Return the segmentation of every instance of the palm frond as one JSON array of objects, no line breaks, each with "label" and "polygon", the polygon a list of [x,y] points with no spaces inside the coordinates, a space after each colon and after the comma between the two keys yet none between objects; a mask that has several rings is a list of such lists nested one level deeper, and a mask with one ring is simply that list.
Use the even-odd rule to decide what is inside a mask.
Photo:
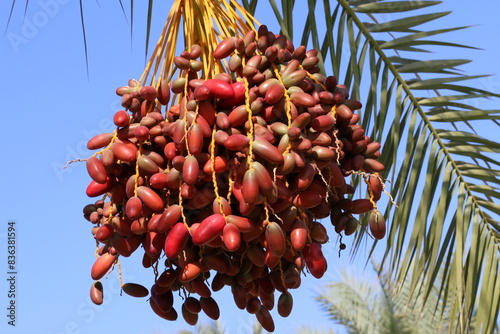
[{"label": "palm frond", "polygon": [[84,49],[86,66],[87,74],[87,79],[89,76],[88,55],[87,40],[86,33],[83,6],[83,2],[84,1],[80,0],[79,4],[80,12],[81,28],[82,26],[83,39]]},{"label": "palm frond", "polygon": [[[352,1],[338,0],[336,8],[330,8],[329,2],[308,1],[309,16],[324,9],[325,17],[323,23],[317,15],[315,25],[305,24],[302,39],[314,47],[320,45],[326,68],[330,68],[338,78],[350,88],[352,97],[365,102],[361,115],[363,124],[371,138],[381,142],[383,146],[381,161],[389,167],[384,176],[392,181],[390,191],[399,207],[387,200],[384,211],[390,223],[382,264],[391,269],[390,276],[392,284],[410,279],[409,297],[421,292],[424,302],[429,302],[435,287],[444,303],[435,309],[436,317],[450,314],[447,327],[452,332],[466,332],[471,329],[472,318],[477,310],[475,332],[487,332],[494,329],[500,306],[498,295],[500,284],[496,278],[500,265],[500,229],[499,216],[500,176],[498,171],[499,147],[498,141],[483,137],[483,126],[498,126],[499,110],[481,110],[470,103],[486,97],[493,98],[499,95],[480,89],[454,83],[481,77],[477,75],[464,75],[459,67],[471,61],[466,59],[414,59],[400,56],[402,51],[421,52],[423,47],[442,46],[468,48],[474,47],[437,40],[441,34],[468,28],[464,26],[429,30],[417,30],[421,24],[441,18],[449,12],[431,10],[441,1]],[[390,13],[391,21],[379,22],[374,18],[381,13]],[[359,246],[365,234],[363,230],[357,234],[354,244]],[[443,270],[442,280],[437,280],[439,270]],[[321,32],[318,27],[328,27]]]},{"label": "palm frond", "polygon": [[[227,333],[221,321],[217,320],[218,321],[211,321],[207,323],[198,323],[196,326],[194,331],[184,330],[179,331],[178,334],[223,334]],[[257,322],[255,322],[252,329],[249,329],[248,334],[264,334],[263,329],[261,325]]]},{"label": "palm frond", "polygon": [[[422,295],[412,293],[412,283],[410,277],[394,286],[389,275],[385,271],[379,272],[378,284],[374,284],[369,278],[360,279],[357,275],[349,274],[344,270],[341,274],[341,281],[327,285],[317,299],[332,320],[345,326],[347,331],[351,333],[385,333],[389,334],[394,333],[415,334],[444,333],[449,331],[450,307],[443,308],[443,299],[439,295],[438,289],[434,287],[430,295],[426,298]],[[304,327],[299,333],[324,333],[316,328]],[[417,282],[416,289],[420,291],[426,284],[421,280]],[[471,328],[475,328],[475,319],[478,314],[474,314],[472,319]],[[438,273],[437,281],[442,280],[444,269]],[[436,310],[441,310],[441,316],[435,316]],[[363,324],[371,321],[370,327]],[[368,316],[365,310],[371,310]]]},{"label": "palm frond", "polygon": [[343,326],[350,333],[377,333],[377,327],[378,323],[376,313],[381,310],[375,310],[375,303],[377,296],[376,282],[370,282],[362,281],[349,274],[345,270],[341,274],[342,280],[339,282],[334,282],[326,286],[324,290],[316,299],[329,318],[336,323]]},{"label": "palm frond", "polygon": [[[397,315],[407,327],[400,330],[412,331],[418,333],[433,333],[446,332],[441,323],[441,318],[447,318],[449,313],[449,308],[445,309],[441,317],[434,316],[435,310],[442,306],[442,300],[439,298],[437,289],[435,287],[424,303],[424,296],[416,294],[412,294],[411,289],[411,283],[409,279],[402,282],[396,287],[391,283],[390,277],[383,273],[379,276],[383,300],[387,300],[388,304],[392,304],[392,308]],[[419,281],[416,288],[420,290],[423,286],[423,281]],[[396,326],[401,325],[400,323],[395,323]],[[438,276],[439,280],[443,276]],[[440,271],[439,275],[443,274]]]},{"label": "palm frond", "polygon": [[177,333],[180,334],[225,334],[226,332],[224,328],[224,327],[220,321],[211,321],[207,323],[199,323],[195,326],[195,330],[194,331],[182,330]]},{"label": "palm frond", "polygon": [[145,48],[145,60],[147,60],[148,52],[149,48],[149,44],[151,29],[152,20],[153,4],[153,0],[149,0],[148,3],[147,22],[146,31],[146,35],[145,39],[146,43]]},{"label": "palm frond", "polygon": [[335,334],[338,333],[331,329],[318,328],[309,326],[303,326],[297,330],[296,333],[297,334]]},{"label": "palm frond", "polygon": [[17,0],[13,0],[11,6],[9,13],[9,14],[5,30],[6,33],[9,26],[12,16],[14,9],[16,1]]}]

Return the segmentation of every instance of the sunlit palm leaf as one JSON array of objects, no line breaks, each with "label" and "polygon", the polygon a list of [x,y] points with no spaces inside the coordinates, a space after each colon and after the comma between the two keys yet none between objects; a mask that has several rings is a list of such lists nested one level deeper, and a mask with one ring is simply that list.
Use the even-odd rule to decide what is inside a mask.
[{"label": "sunlit palm leaf", "polygon": [[371,33],[377,32],[416,32],[413,30],[408,29],[447,15],[451,12],[444,12],[442,13],[435,13],[404,18],[386,22],[378,24],[365,24],[365,25]]},{"label": "sunlit palm leaf", "polygon": [[130,32],[131,46],[132,44],[133,31],[134,23],[134,0],[131,0],[130,3]]},{"label": "sunlit palm leaf", "polygon": [[198,323],[196,326],[194,331],[182,330],[177,333],[180,334],[225,334],[226,332],[222,324],[218,321],[212,321],[208,323]]},{"label": "sunlit palm leaf", "polygon": [[80,0],[79,4],[80,6],[80,16],[82,29],[83,37],[84,48],[85,56],[86,67],[87,73],[87,77],[89,77],[88,58],[87,40],[86,37],[85,22],[84,17],[83,4],[82,0]]},{"label": "sunlit palm leaf", "polygon": [[[435,308],[436,316],[443,316],[448,309],[451,315],[441,319],[450,322],[446,327],[452,332],[466,332],[471,329],[471,317],[480,308],[484,313],[477,317],[476,332],[491,332],[499,313],[498,294],[485,292],[498,290],[500,284],[496,277],[500,267],[498,221],[500,206],[492,200],[500,197],[498,172],[489,166],[498,166],[499,143],[483,137],[481,129],[471,125],[471,121],[499,119],[499,110],[480,110],[468,103],[473,99],[498,96],[484,90],[451,83],[481,77],[463,75],[458,71],[460,66],[470,61],[465,59],[416,60],[401,58],[396,51],[433,45],[470,47],[426,38],[465,28],[445,28],[429,31],[414,31],[415,27],[426,18],[437,19],[441,16],[440,12],[421,15],[408,15],[386,22],[362,23],[360,13],[369,14],[368,19],[377,13],[410,12],[440,3],[435,1],[338,1],[337,7],[326,10],[324,25],[328,31],[317,31],[323,24],[318,20],[314,28],[306,24],[301,41],[310,41],[309,46],[322,45],[323,59],[331,61],[324,66],[331,68],[339,77],[339,81],[349,86],[352,96],[366,102],[362,111],[362,121],[371,137],[383,143],[382,163],[391,167],[384,175],[392,181],[391,190],[399,209],[388,201],[386,213],[392,223],[386,241],[384,264],[392,270],[390,277],[394,283],[407,279],[411,282],[408,296],[421,295],[429,301],[435,283],[443,304]],[[406,29],[410,34],[380,42],[389,36],[374,31],[400,32]],[[421,96],[425,89],[445,93],[453,91],[458,94]],[[309,0],[310,14],[319,5]],[[440,268],[444,268],[443,280],[436,280]],[[415,72],[417,79],[403,77]],[[354,244],[359,246],[363,230]],[[426,73],[426,79],[420,79],[419,73]],[[346,50],[344,41],[350,41]]]},{"label": "sunlit palm leaf", "polygon": [[423,8],[441,3],[441,1],[402,1],[384,2],[366,1],[364,2],[373,2],[364,4],[360,1],[348,1],[346,2],[354,6],[354,11],[360,13],[368,13],[372,14],[377,13],[390,13],[410,11]]},{"label": "sunlit palm leaf", "polygon": [[[445,332],[440,318],[434,316],[435,310],[442,308],[442,301],[439,297],[437,289],[433,289],[425,304],[423,302],[423,297],[411,293],[411,283],[409,279],[399,283],[397,294],[386,273],[381,273],[378,282],[372,282],[367,279],[363,280],[356,276],[343,271],[341,275],[341,281],[327,285],[317,299],[331,320],[344,326],[348,333],[367,334],[381,334],[385,333],[412,334],[440,333]],[[297,333],[324,333],[326,332],[308,327],[303,331]],[[445,308],[442,318],[449,318],[449,308]],[[423,286],[422,281],[418,281],[416,288],[420,290]]]},{"label": "sunlit palm leaf", "polygon": [[420,72],[437,73],[441,73],[445,69],[452,69],[456,66],[462,65],[470,62],[470,60],[454,59],[450,60],[437,60],[419,61],[415,61],[411,63],[406,64],[402,66],[396,66],[396,67],[400,73],[413,73]]},{"label": "sunlit palm leaf", "polygon": [[439,110],[435,112],[428,112],[429,117],[429,121],[434,122],[457,122],[471,120],[489,120],[500,119],[500,110],[471,110],[467,111],[461,110],[451,110],[448,109],[444,110]]},{"label": "sunlit palm leaf", "polygon": [[[220,321],[212,321],[208,323],[198,323],[196,326],[194,331],[182,330],[177,333],[180,334],[226,334],[227,332],[224,327]],[[252,328],[248,327],[248,331],[244,331],[240,334],[260,334],[269,333],[268,331],[264,332],[261,325],[259,323],[255,322]]]},{"label": "sunlit palm leaf", "polygon": [[335,282],[327,286],[324,292],[317,299],[329,318],[336,323],[343,326],[350,333],[377,333],[377,315],[374,310],[376,297],[374,286],[375,282],[365,282],[358,280],[353,277],[346,277],[344,273],[342,282]]},{"label": "sunlit palm leaf", "polygon": [[123,5],[122,0],[119,0],[120,7],[124,16],[127,21],[128,21],[126,15],[125,9]]},{"label": "sunlit palm leaf", "polygon": [[146,36],[145,41],[146,41],[145,52],[145,59],[147,59],[148,54],[149,44],[151,29],[152,18],[153,4],[153,0],[149,0],[148,3],[147,22],[146,32]]},{"label": "sunlit palm leaf", "polygon": [[6,30],[5,30],[6,32],[8,28],[12,17],[13,11],[15,6],[16,0],[13,0],[11,6],[9,13],[8,20],[7,19]]},{"label": "sunlit palm leaf", "polygon": [[464,27],[460,27],[436,30],[424,32],[418,32],[413,34],[398,38],[392,40],[387,42],[379,43],[381,49],[392,49],[397,50],[406,47],[410,47],[416,45],[426,44],[427,43],[432,44],[434,41],[416,41],[419,39],[425,38],[431,36],[459,30],[464,29],[469,27],[464,25]]},{"label": "sunlit palm leaf", "polygon": [[249,13],[254,14],[256,9],[257,3],[258,5],[258,0],[242,0],[242,3],[243,5]]},{"label": "sunlit palm leaf", "polygon": [[331,329],[316,328],[311,326],[303,326],[296,331],[296,334],[335,334],[338,333]]}]

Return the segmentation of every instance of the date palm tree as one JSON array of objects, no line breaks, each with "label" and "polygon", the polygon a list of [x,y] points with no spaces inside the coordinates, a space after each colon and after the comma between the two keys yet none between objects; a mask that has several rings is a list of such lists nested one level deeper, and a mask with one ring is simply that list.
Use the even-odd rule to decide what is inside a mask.
[{"label": "date palm tree", "polygon": [[[194,331],[184,330],[179,331],[178,334],[223,334],[230,333],[224,327],[220,321],[214,321],[209,323],[201,323],[196,326]],[[269,332],[264,331],[258,323],[254,323],[253,328],[249,329],[249,330],[246,334],[263,334]]]},{"label": "date palm tree", "polygon": [[[427,52],[437,46],[460,49],[472,47],[453,43],[440,38],[441,34],[467,28],[462,26],[428,30],[421,28],[422,24],[439,19],[450,13],[439,11],[441,1],[313,0],[304,1],[286,0],[241,0],[240,4],[258,19],[261,8],[271,8],[282,32],[298,45],[303,44],[319,50],[323,70],[333,74],[348,87],[352,98],[363,102],[361,124],[371,138],[383,144],[380,161],[387,167],[382,175],[390,181],[388,190],[393,197],[378,205],[390,224],[385,240],[372,243],[372,251],[377,247],[383,250],[380,268],[388,268],[387,276],[382,276],[384,284],[397,289],[410,300],[417,295],[423,304],[440,301],[433,309],[433,315],[449,333],[491,333],[497,324],[500,307],[500,280],[498,275],[500,267],[500,157],[500,142],[480,136],[479,129],[498,126],[500,110],[483,110],[479,106],[483,98],[499,98],[497,94],[466,84],[484,75],[464,75],[459,69],[470,60],[432,58]],[[205,0],[178,0],[172,2],[180,8],[194,8]],[[354,253],[364,240],[371,240],[361,228],[354,236]],[[149,42],[153,1],[149,1],[147,38]],[[228,0],[208,1],[232,8]],[[175,45],[175,36],[169,35],[170,45]],[[131,0],[131,17],[137,3]],[[84,2],[80,0],[84,24]],[[359,178],[353,177],[354,186],[360,182]]]}]

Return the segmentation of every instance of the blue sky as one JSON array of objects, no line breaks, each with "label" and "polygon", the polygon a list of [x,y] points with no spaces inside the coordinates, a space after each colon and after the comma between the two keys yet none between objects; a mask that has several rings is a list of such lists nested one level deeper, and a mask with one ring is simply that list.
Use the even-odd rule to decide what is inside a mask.
[{"label": "blue sky", "polygon": [[[136,1],[135,30],[131,45],[129,25],[121,12],[118,1],[85,2],[89,65],[89,79],[86,71],[78,2],[66,0],[31,1],[23,22],[24,1],[18,1],[9,27],[0,39],[0,95],[2,102],[3,128],[0,133],[2,160],[0,172],[3,190],[0,195],[0,297],[0,333],[69,333],[172,333],[177,330],[191,328],[182,320],[172,323],[156,317],[145,300],[120,295],[116,272],[103,282],[106,290],[106,303],[98,308],[89,301],[88,293],[92,280],[89,274],[94,258],[94,243],[90,232],[91,224],[82,218],[82,207],[94,201],[86,197],[85,189],[89,181],[84,164],[73,164],[62,170],[67,161],[90,156],[85,146],[88,139],[96,134],[113,130],[112,115],[121,108],[114,89],[127,83],[127,79],[139,77],[144,67],[144,43],[146,11]],[[483,51],[463,49],[439,50],[439,58],[467,58],[475,61],[463,67],[467,74],[495,74],[491,77],[475,81],[477,88],[500,92],[500,48],[498,44],[500,3],[494,0],[482,1],[480,5],[463,0],[446,1],[437,8],[442,11],[453,10],[451,14],[428,27],[445,27],[467,25],[477,26],[441,37],[455,42],[480,47]],[[362,274],[365,255],[363,249],[353,263],[346,254],[338,259],[336,246],[333,241],[325,247],[330,269],[323,279],[305,278],[300,289],[293,291],[295,303],[292,315],[287,319],[282,319],[273,311],[278,333],[285,333],[306,323],[326,327],[331,324],[312,299],[318,289],[336,276],[336,271],[342,267]],[[16,221],[17,237],[17,320],[15,329],[7,325],[6,308],[8,304],[6,280],[6,241],[7,223],[10,219]],[[231,333],[247,333],[255,318],[236,308],[226,288],[224,293],[215,294],[221,309],[221,318]],[[136,254],[122,261],[125,280],[150,286],[153,274],[140,266],[141,257]],[[168,12],[170,1],[157,5],[151,36],[154,44]],[[276,33],[279,29],[269,9],[259,5],[256,16],[261,23],[265,23]],[[0,5],[0,29],[5,30],[11,1],[3,1]],[[500,109],[492,102],[484,101],[483,109]],[[481,128],[488,135],[492,135],[491,129]]]}]

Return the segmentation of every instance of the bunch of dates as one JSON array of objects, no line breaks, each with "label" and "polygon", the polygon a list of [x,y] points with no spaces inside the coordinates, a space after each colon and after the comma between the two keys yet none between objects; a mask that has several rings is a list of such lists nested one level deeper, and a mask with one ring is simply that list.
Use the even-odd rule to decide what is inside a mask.
[{"label": "bunch of dates", "polygon": [[[98,243],[98,256],[91,270],[91,299],[99,305],[103,300],[103,287],[100,281],[117,264],[120,257],[128,257],[139,249],[143,255],[142,266],[153,269],[155,275],[150,290],[136,283],[122,283],[123,292],[136,297],[148,297],[152,310],[162,318],[176,321],[178,313],[174,306],[174,291],[182,300],[181,313],[187,323],[195,325],[202,310],[213,319],[219,318],[219,307],[211,294],[229,285],[237,307],[255,315],[266,331],[274,331],[274,323],[269,311],[276,305],[279,314],[286,318],[292,310],[293,300],[290,291],[301,286],[301,276],[307,273],[320,279],[328,267],[321,246],[328,241],[327,231],[320,220],[328,217],[337,234],[352,235],[361,225],[354,215],[367,213],[371,235],[380,240],[385,234],[385,221],[375,205],[383,190],[383,179],[377,174],[385,168],[378,160],[381,145],[370,140],[358,123],[360,116],[352,112],[361,108],[361,103],[349,98],[349,90],[332,76],[326,77],[319,73],[317,51],[295,46],[284,36],[272,34],[262,25],[258,32],[250,31],[242,38],[231,37],[222,41],[213,52],[213,58],[223,61],[226,70],[208,79],[201,79],[205,66],[199,59],[202,49],[197,44],[173,59],[179,76],[171,81],[161,80],[154,86],[141,86],[135,79],[117,90],[125,110],[117,111],[113,118],[117,128],[113,133],[101,133],[88,141],[88,150],[99,150],[85,162],[91,179],[86,191],[88,196],[102,198],[84,208],[84,217],[94,224],[92,232]],[[350,199],[355,189],[345,181],[353,173],[361,177],[367,189],[366,198]]]}]

